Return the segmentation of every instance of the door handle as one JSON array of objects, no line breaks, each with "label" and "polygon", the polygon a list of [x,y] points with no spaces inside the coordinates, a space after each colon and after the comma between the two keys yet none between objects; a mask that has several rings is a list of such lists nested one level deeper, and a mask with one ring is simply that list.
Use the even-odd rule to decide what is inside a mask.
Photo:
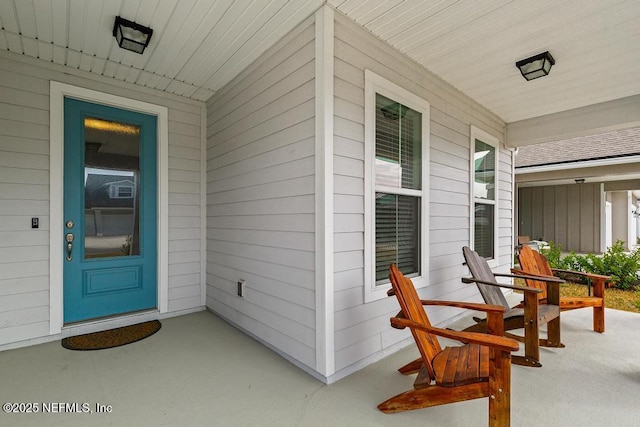
[{"label": "door handle", "polygon": [[71,262],[72,258],[72,252],[73,246],[74,234],[70,233],[67,233],[65,237],[67,244],[67,253],[66,260]]}]

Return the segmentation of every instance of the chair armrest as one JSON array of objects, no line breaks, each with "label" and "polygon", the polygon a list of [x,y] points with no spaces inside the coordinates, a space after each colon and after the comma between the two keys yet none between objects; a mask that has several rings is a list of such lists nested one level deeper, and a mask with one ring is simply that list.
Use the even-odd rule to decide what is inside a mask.
[{"label": "chair armrest", "polygon": [[524,286],[504,284],[495,282],[487,281],[482,280],[474,278],[462,278],[462,283],[479,283],[494,286],[523,291],[523,292],[540,293],[543,291],[540,289]]},{"label": "chair armrest", "polygon": [[[497,312],[501,319],[501,315],[506,311],[506,308],[502,306],[478,303],[472,303],[453,301],[427,300],[420,300],[422,305],[439,306],[447,306],[486,312],[489,317],[492,314]],[[406,319],[405,313],[401,310],[396,314],[395,318],[399,318]],[[392,327],[399,329],[404,329],[404,326],[395,325],[392,321]]]},{"label": "chair armrest", "polygon": [[605,282],[608,281],[612,280],[612,276],[608,276],[591,273],[582,272],[570,270],[554,269],[551,270],[555,273],[561,273],[570,274],[587,277],[587,278],[604,280]]},{"label": "chair armrest", "polygon": [[485,312],[494,312],[503,313],[506,311],[505,307],[497,305],[488,304],[480,303],[476,303],[453,301],[429,300],[421,300],[422,305],[439,306],[446,306]]},{"label": "chair armrest", "polygon": [[554,276],[541,275],[529,273],[522,270],[515,269],[511,269],[512,273],[520,278],[538,280],[548,282],[565,283],[564,280]]},{"label": "chair armrest", "polygon": [[512,339],[501,336],[471,332],[462,332],[432,327],[406,319],[393,317],[391,321],[392,326],[396,328],[403,328],[407,327],[458,341],[460,342],[492,347],[504,351],[516,351],[520,348],[518,342]]},{"label": "chair armrest", "polygon": [[528,279],[543,278],[549,277],[552,279],[546,281],[561,283],[565,283],[563,280],[553,276],[549,276],[539,275],[534,274],[515,269],[510,269],[518,273],[507,274],[503,273],[494,273],[494,275],[500,277],[504,277],[524,279]]}]

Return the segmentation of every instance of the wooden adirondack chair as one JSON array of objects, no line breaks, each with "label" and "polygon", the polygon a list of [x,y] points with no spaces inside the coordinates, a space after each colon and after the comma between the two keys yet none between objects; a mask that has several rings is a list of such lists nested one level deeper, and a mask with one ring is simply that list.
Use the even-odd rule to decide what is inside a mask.
[{"label": "wooden adirondack chair", "polygon": [[[518,349],[518,343],[514,340],[503,337],[503,307],[481,304],[441,301],[420,300],[411,280],[405,277],[393,264],[390,268],[390,278],[393,289],[390,293],[395,294],[401,307],[401,311],[398,316],[391,318],[391,325],[399,329],[410,328],[421,356],[418,363],[412,362],[418,372],[413,389],[395,396],[378,405],[379,409],[386,413],[391,413],[428,407],[489,396],[489,426],[509,426],[510,420],[511,352]],[[487,330],[494,335],[454,331],[432,327],[423,305],[451,306],[484,311],[488,315]],[[466,344],[461,346],[441,348],[436,335],[460,341]]]},{"label": "wooden adirondack chair", "polygon": [[529,275],[534,275],[543,276],[542,280],[537,280],[533,278],[526,279],[527,286],[539,288],[543,291],[537,295],[541,304],[547,303],[547,290],[545,281],[550,277],[556,276],[560,273],[567,273],[586,278],[593,286],[593,296],[577,297],[560,297],[559,302],[561,311],[571,310],[580,308],[593,307],[593,330],[600,333],[604,332],[605,328],[604,310],[605,306],[604,291],[606,283],[611,280],[611,277],[602,275],[563,270],[552,269],[544,255],[531,249],[530,247],[524,246],[518,255],[518,258],[521,269],[519,270],[512,269],[516,274],[521,273]]},{"label": "wooden adirondack chair", "polygon": [[[542,292],[540,289],[531,287],[505,284],[497,282],[496,277],[527,278],[528,276],[521,275],[493,273],[486,260],[466,245],[463,249],[463,254],[472,277],[461,279],[466,283],[476,283],[485,303],[505,307],[504,320],[505,332],[523,328],[525,336],[521,336],[506,332],[504,335],[525,342],[525,356],[512,355],[513,364],[536,367],[541,367],[539,346],[552,347],[564,347],[560,339],[559,283],[563,281],[555,278],[548,279],[547,304],[540,305],[537,295]],[[524,295],[524,302],[522,306],[511,307],[500,288],[506,288],[523,291]],[[485,319],[476,319],[477,323],[464,331],[484,332],[487,327]],[[539,327],[547,323],[547,339],[539,339]]]}]

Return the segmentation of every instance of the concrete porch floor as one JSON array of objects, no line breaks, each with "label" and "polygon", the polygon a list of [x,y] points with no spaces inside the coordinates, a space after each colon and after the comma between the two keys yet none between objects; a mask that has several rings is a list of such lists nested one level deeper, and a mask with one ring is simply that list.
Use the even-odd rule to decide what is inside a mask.
[{"label": "concrete porch floor", "polygon": [[[145,426],[487,426],[488,400],[483,399],[390,415],[379,412],[375,405],[391,396],[411,388],[413,378],[400,375],[395,369],[418,355],[413,345],[329,386],[320,383],[279,356],[208,311],[163,320],[162,329],[152,337],[130,345],[102,351],[76,352],[63,349],[58,341],[24,348],[0,352],[0,398],[1,402],[38,403],[41,413],[19,414],[0,412],[0,426],[86,426],[90,425]],[[640,426],[640,315],[612,310],[606,312],[606,334],[591,331],[591,310],[582,309],[562,314],[562,337],[566,349],[541,349],[542,368],[526,368],[514,365],[512,369],[512,426]],[[93,413],[42,413],[42,403],[87,403]],[[96,413],[96,404],[111,406],[111,412]]]}]

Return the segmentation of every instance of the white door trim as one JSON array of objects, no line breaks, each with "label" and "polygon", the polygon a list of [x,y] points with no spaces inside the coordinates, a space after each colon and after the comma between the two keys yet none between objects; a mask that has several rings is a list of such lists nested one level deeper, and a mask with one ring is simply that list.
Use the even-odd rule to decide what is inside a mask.
[{"label": "white door trim", "polygon": [[156,116],[158,128],[158,227],[157,233],[158,241],[158,312],[163,313],[168,312],[168,109],[165,107],[57,82],[51,80],[50,85],[50,335],[61,333],[63,325],[63,220],[63,205],[64,195],[63,191],[64,145],[64,98],[67,97],[135,111]]}]

